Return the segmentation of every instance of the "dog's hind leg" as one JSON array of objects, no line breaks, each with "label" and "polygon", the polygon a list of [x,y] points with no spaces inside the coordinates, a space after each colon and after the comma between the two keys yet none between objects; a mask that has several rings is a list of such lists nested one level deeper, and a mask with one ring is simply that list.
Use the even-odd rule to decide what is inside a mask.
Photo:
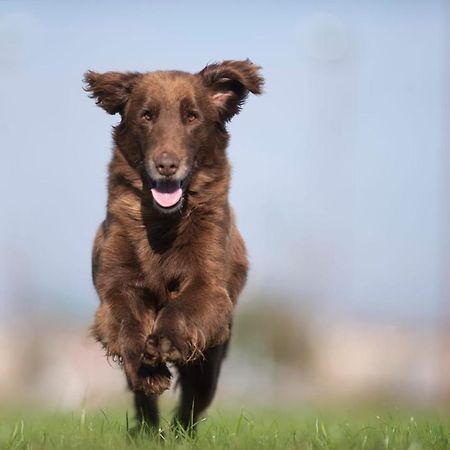
[{"label": "dog's hind leg", "polygon": [[189,431],[193,431],[200,415],[203,413],[213,400],[215,393],[222,363],[228,345],[228,341],[223,344],[207,349],[204,353],[204,359],[198,360],[188,364],[178,366],[179,376],[179,384],[181,388],[181,397],[179,407],[176,415],[174,419],[174,424],[180,426]]},{"label": "dog's hind leg", "polygon": [[147,395],[142,391],[135,391],[134,394],[134,402],[136,413],[136,417],[138,424],[139,429],[148,427],[158,429],[159,425],[158,395],[152,394]]}]

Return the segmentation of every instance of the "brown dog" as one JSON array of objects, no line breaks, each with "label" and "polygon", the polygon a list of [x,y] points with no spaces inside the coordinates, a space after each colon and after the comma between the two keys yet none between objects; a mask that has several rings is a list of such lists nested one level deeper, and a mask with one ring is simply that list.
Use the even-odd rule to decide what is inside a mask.
[{"label": "brown dog", "polygon": [[101,74],[90,71],[85,74],[86,89],[102,108],[111,114],[120,113],[122,122],[114,129],[114,148],[109,170],[107,215],[96,235],[93,252],[93,278],[100,300],[93,327],[94,335],[104,346],[108,354],[122,363],[130,387],[134,393],[138,420],[153,425],[158,425],[157,395],[170,387],[171,374],[166,363],[177,365],[182,392],[180,406],[176,418],[182,426],[188,427],[210,403],[214,395],[221,364],[228,343],[234,306],[246,280],[248,265],[244,243],[237,229],[228,200],[230,169],[226,154],[228,136],[225,125],[240,109],[249,92],[259,95],[263,82],[256,66],[248,60],[209,65],[197,74],[176,71],[141,73],[108,72]]}]

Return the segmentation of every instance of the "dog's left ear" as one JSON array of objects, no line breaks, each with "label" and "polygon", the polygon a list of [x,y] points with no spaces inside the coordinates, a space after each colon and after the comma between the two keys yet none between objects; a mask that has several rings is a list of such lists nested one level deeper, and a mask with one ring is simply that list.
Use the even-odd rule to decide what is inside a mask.
[{"label": "dog's left ear", "polygon": [[225,121],[229,121],[233,116],[239,112],[249,93],[257,94],[261,94],[264,80],[259,73],[259,68],[248,59],[241,61],[225,61],[221,63],[208,65],[198,74],[209,91],[211,96],[212,103],[217,107],[221,118]]},{"label": "dog's left ear", "polygon": [[90,97],[96,99],[96,104],[101,107],[110,114],[123,113],[124,108],[131,92],[133,88],[142,76],[142,74],[135,72],[111,72],[99,73],[92,71],[87,71],[84,76],[85,90],[90,93]]}]

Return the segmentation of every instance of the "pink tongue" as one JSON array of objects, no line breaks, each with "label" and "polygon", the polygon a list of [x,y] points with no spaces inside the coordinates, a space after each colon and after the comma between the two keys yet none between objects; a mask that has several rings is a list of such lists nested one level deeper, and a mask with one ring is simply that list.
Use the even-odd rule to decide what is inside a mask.
[{"label": "pink tongue", "polygon": [[162,192],[156,188],[152,188],[151,190],[155,200],[160,206],[165,207],[170,207],[176,204],[180,199],[182,195],[182,189],[178,188],[172,192]]}]

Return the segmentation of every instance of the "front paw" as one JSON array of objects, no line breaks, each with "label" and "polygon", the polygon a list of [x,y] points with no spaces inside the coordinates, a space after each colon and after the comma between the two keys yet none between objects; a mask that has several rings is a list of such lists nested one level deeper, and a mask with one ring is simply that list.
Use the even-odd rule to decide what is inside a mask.
[{"label": "front paw", "polygon": [[170,327],[160,328],[161,331],[156,331],[149,336],[145,344],[143,355],[143,360],[146,364],[155,365],[168,362],[182,364],[188,363],[196,359],[203,357],[203,352],[206,342],[204,335],[197,327],[190,327],[180,326],[170,333],[163,330],[172,329],[175,327]]},{"label": "front paw", "polygon": [[142,364],[138,371],[138,381],[137,390],[142,390],[147,395],[155,394],[159,395],[170,388],[171,384],[171,372],[165,364],[159,364],[155,366],[149,366],[145,364]]},{"label": "front paw", "polygon": [[170,388],[171,382],[171,372],[165,364],[157,364],[153,366],[149,366],[142,360],[142,356],[129,352],[123,359],[123,366],[130,389],[134,391],[142,391],[147,395],[154,394],[158,395]]},{"label": "front paw", "polygon": [[174,337],[170,338],[161,334],[152,334],[147,339],[144,350],[142,359],[144,363],[153,366],[155,366],[162,363],[171,362],[175,363],[183,361],[188,350],[186,344],[180,341],[176,343]]},{"label": "front paw", "polygon": [[173,305],[164,308],[158,316],[151,333],[144,346],[143,361],[148,364],[153,365],[169,362],[181,364],[187,363],[203,356],[203,351],[208,343],[207,341],[206,334],[202,328],[188,317],[184,311]]}]

